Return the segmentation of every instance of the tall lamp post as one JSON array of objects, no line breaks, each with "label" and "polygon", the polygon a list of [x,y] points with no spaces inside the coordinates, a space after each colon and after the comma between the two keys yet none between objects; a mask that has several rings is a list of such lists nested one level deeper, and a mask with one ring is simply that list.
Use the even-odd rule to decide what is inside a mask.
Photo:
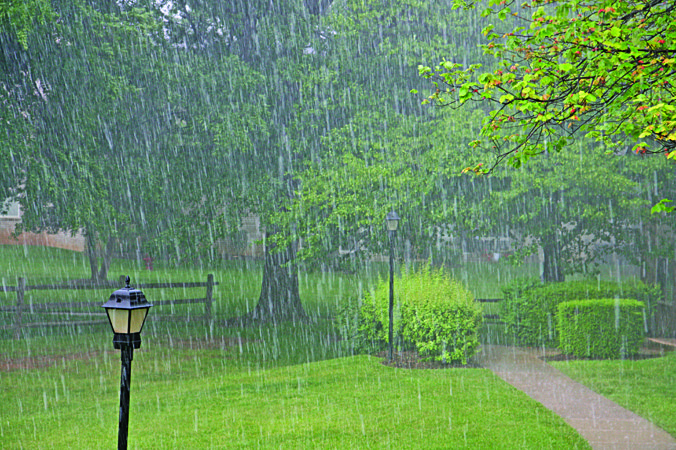
[{"label": "tall lamp post", "polygon": [[121,376],[118,445],[118,450],[127,450],[131,371],[131,362],[133,358],[133,350],[140,348],[141,340],[140,334],[147,316],[148,311],[153,305],[147,301],[142,291],[130,287],[130,277],[126,276],[126,286],[112,293],[108,301],[102,306],[106,311],[111,327],[114,333],[113,344],[115,349],[121,349]]},{"label": "tall lamp post", "polygon": [[389,265],[390,275],[389,298],[389,361],[392,361],[393,357],[393,321],[394,299],[394,240],[400,218],[394,210],[387,214],[386,219],[386,223],[390,244]]}]

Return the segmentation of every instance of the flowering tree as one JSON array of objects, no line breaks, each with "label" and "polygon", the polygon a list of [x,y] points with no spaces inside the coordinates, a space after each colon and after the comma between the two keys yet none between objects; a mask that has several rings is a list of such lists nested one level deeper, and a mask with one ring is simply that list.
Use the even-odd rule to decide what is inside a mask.
[{"label": "flowering tree", "polygon": [[[465,169],[478,173],[488,173],[503,161],[518,167],[532,157],[547,151],[560,151],[576,136],[584,135],[602,143],[608,153],[623,153],[629,150],[643,154],[664,153],[668,159],[676,161],[676,23],[676,3],[653,0],[610,1],[606,0],[535,0],[523,3],[512,0],[490,0],[483,16],[497,15],[507,32],[499,32],[491,24],[482,30],[488,41],[483,50],[500,61],[493,71],[482,70],[480,65],[465,67],[450,61],[443,61],[435,68],[420,66],[420,74],[432,80],[437,90],[423,101],[458,107],[472,101],[490,105],[478,137],[470,144],[490,155],[490,160]],[[455,0],[455,7],[473,8],[478,5],[464,0]],[[669,211],[668,200],[661,200],[653,211]]]}]

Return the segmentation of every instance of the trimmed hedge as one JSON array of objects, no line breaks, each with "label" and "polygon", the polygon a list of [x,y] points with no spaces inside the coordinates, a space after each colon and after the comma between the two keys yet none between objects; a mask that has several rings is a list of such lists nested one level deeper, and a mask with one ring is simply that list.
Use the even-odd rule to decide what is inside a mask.
[{"label": "trimmed hedge", "polygon": [[[475,354],[479,346],[477,331],[482,321],[483,311],[482,307],[474,301],[472,294],[460,283],[452,279],[441,270],[437,270],[427,267],[416,272],[408,273],[395,280],[395,298],[394,327],[395,339],[400,338],[402,346],[416,348],[420,356],[448,363],[467,363],[468,358]],[[385,348],[388,344],[389,314],[389,280],[381,280],[373,292],[368,293],[363,300],[354,300],[343,309],[337,318],[342,337],[352,343],[354,350],[372,352]]]},{"label": "trimmed hedge", "polygon": [[662,295],[659,287],[646,285],[640,282],[619,284],[607,282],[596,282],[582,281],[544,284],[535,279],[521,280],[513,281],[502,288],[504,299],[501,306],[501,319],[506,323],[506,332],[513,336],[517,344],[529,346],[557,346],[559,341],[556,318],[559,304],[566,301],[611,298],[633,298],[646,304],[646,321],[650,331],[653,322],[652,305],[661,299]]},{"label": "trimmed hedge", "polygon": [[641,302],[631,299],[600,299],[564,302],[558,305],[558,327],[560,338],[559,348],[566,354],[573,355],[579,357],[613,359],[624,358],[638,354],[642,342],[644,338],[644,317],[645,305]]}]

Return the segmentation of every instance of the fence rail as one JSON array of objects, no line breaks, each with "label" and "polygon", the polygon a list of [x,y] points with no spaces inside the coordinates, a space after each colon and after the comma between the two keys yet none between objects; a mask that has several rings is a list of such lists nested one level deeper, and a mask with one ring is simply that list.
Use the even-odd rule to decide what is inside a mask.
[{"label": "fence rail", "polygon": [[[6,306],[0,307],[0,312],[14,312],[14,320],[12,324],[0,326],[0,330],[14,329],[16,339],[20,338],[22,328],[103,324],[108,322],[107,319],[101,320],[80,321],[28,322],[24,321],[26,315],[35,313],[52,314],[59,314],[54,310],[71,315],[95,317],[106,317],[105,313],[88,311],[82,312],[73,312],[73,309],[92,309],[101,307],[104,302],[75,302],[33,303],[25,304],[25,292],[33,290],[89,290],[119,288],[121,283],[125,283],[125,277],[121,276],[119,282],[108,281],[104,282],[71,282],[60,284],[27,285],[25,278],[18,278],[16,286],[0,286],[0,292],[16,292],[16,302],[14,306]],[[214,281],[213,274],[208,274],[206,282],[149,283],[136,284],[134,287],[138,289],[168,289],[205,288],[205,297],[200,298],[163,300],[151,301],[155,307],[171,305],[204,303],[204,314],[201,318],[211,322],[212,317],[213,287],[219,283]]]},{"label": "fence rail", "polygon": [[[505,324],[501,319],[499,314],[484,314],[483,317],[485,320],[489,320],[496,324]],[[475,300],[476,302],[483,303],[498,303],[504,300],[500,298],[480,298]]]}]

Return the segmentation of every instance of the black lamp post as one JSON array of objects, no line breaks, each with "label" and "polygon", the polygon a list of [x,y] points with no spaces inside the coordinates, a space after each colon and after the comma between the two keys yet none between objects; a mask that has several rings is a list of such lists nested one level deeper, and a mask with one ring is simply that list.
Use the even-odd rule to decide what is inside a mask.
[{"label": "black lamp post", "polygon": [[131,362],[133,358],[133,350],[140,347],[141,341],[140,334],[144,324],[149,308],[153,306],[146,299],[142,291],[130,287],[130,277],[126,276],[126,286],[112,293],[108,301],[103,306],[106,310],[111,327],[114,333],[113,345],[115,349],[121,349],[121,377],[118,446],[118,450],[127,450],[127,445],[131,372]]},{"label": "black lamp post", "polygon": [[390,272],[389,301],[389,361],[392,361],[393,357],[393,321],[394,299],[394,239],[396,235],[396,232],[400,218],[395,211],[390,211],[386,217],[386,222],[390,244],[389,266]]}]

